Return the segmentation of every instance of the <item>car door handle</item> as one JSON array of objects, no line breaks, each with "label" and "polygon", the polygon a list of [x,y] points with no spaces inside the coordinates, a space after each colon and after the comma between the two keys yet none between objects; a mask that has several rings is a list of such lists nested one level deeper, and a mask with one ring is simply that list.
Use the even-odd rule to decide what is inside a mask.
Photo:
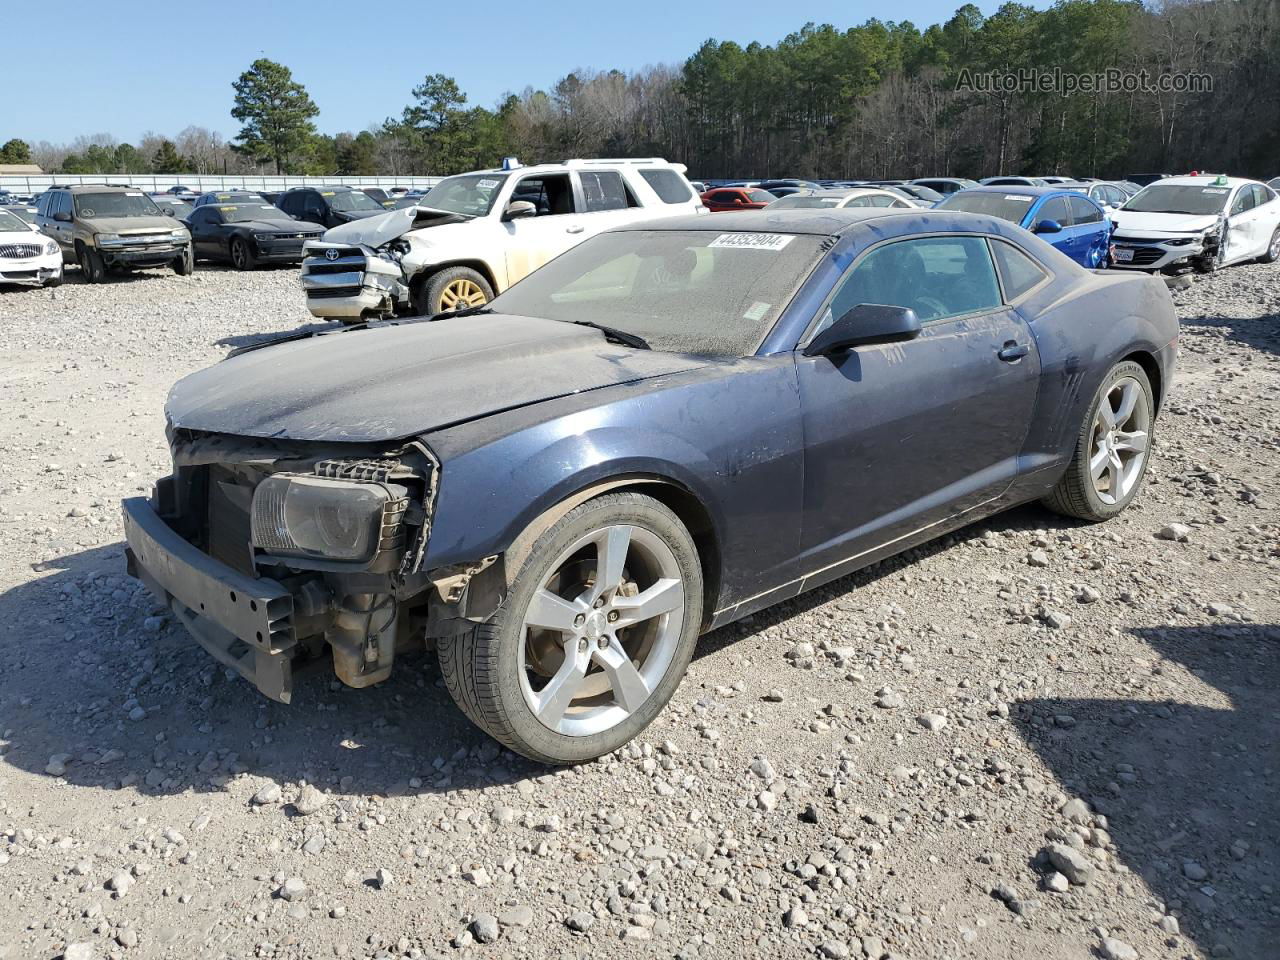
[{"label": "car door handle", "polygon": [[1029,347],[1025,344],[1020,344],[1014,341],[1007,341],[997,353],[999,359],[1006,362],[1016,362],[1029,354]]},{"label": "car door handle", "polygon": [[567,227],[566,228],[566,232],[572,234],[576,234],[584,232],[584,227],[581,225],[572,225]]}]

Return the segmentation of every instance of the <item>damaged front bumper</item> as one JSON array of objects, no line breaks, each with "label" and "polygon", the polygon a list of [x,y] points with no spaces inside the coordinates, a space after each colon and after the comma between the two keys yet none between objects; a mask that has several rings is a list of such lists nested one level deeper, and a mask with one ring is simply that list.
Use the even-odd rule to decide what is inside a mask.
[{"label": "damaged front bumper", "polygon": [[320,241],[310,241],[304,246],[301,279],[309,312],[320,319],[360,319],[372,316],[387,316],[393,314],[398,306],[408,302],[409,291],[402,281],[401,268],[396,262],[366,253],[364,248],[330,244]]},{"label": "damaged front bumper", "polygon": [[250,681],[267,697],[288,704],[292,691],[292,655],[296,640],[293,627],[293,596],[277,581],[246,576],[206,555],[169,527],[145,498],[124,499],[122,508],[127,547],[128,573],[142,581],[168,607],[209,654]]}]

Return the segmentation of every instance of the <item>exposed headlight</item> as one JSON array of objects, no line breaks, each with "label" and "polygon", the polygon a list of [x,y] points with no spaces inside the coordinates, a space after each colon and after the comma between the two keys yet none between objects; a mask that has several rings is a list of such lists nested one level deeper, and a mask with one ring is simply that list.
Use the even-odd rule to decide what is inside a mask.
[{"label": "exposed headlight", "polygon": [[45,254],[50,255],[57,254],[60,249],[57,243],[51,239],[45,241],[44,252]]},{"label": "exposed headlight", "polygon": [[102,233],[98,233],[95,238],[99,244],[118,244],[123,242],[123,238],[119,234]]},{"label": "exposed headlight", "polygon": [[186,230],[182,229],[176,229],[170,232],[171,237],[175,240],[186,240],[188,235]]},{"label": "exposed headlight", "polygon": [[255,546],[273,555],[352,562],[369,561],[382,549],[394,548],[400,535],[407,498],[406,488],[392,484],[363,483],[301,475],[280,474],[266,478],[255,489],[252,506],[252,540]]}]

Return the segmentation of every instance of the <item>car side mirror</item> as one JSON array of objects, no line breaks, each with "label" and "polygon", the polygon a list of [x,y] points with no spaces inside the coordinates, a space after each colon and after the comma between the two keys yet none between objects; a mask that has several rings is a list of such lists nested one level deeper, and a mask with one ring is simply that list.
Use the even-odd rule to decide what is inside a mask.
[{"label": "car side mirror", "polygon": [[864,303],[853,307],[815,337],[802,351],[805,357],[831,354],[857,346],[912,340],[918,336],[923,328],[913,309],[900,306]]},{"label": "car side mirror", "polygon": [[1045,219],[1039,222],[1034,227],[1033,232],[1037,234],[1052,234],[1062,232],[1062,226],[1058,221]]},{"label": "car side mirror", "polygon": [[163,209],[164,215],[172,217],[176,215],[174,209],[167,207]]},{"label": "car side mirror", "polygon": [[503,212],[502,221],[510,221],[537,216],[537,207],[531,201],[515,200],[507,204]]},{"label": "car side mirror", "polygon": [[71,222],[72,220],[71,214],[65,211],[60,211],[54,214],[53,219],[58,222]]}]

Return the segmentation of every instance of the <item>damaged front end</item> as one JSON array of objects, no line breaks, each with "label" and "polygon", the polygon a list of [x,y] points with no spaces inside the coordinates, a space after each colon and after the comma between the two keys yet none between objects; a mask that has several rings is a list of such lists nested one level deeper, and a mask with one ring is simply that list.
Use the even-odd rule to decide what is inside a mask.
[{"label": "damaged front end", "polygon": [[404,258],[415,246],[415,238],[405,235],[420,229],[465,221],[467,217],[442,211],[411,207],[332,228],[319,240],[308,241],[304,246],[300,278],[309,311],[314,317],[352,322],[395,315],[411,305],[410,287],[414,274],[423,266],[422,257],[411,257],[408,264]]},{"label": "damaged front end", "polygon": [[336,674],[348,686],[366,687],[388,677],[397,652],[425,638],[431,598],[439,595],[423,567],[439,475],[439,462],[425,445],[415,441],[391,450],[355,450],[343,445],[252,439],[170,429],[174,472],[157,483],[153,499],[134,498],[123,502],[129,572],[146,583],[210,654],[254,683],[267,697],[289,703],[295,665],[319,659],[329,649]]}]

